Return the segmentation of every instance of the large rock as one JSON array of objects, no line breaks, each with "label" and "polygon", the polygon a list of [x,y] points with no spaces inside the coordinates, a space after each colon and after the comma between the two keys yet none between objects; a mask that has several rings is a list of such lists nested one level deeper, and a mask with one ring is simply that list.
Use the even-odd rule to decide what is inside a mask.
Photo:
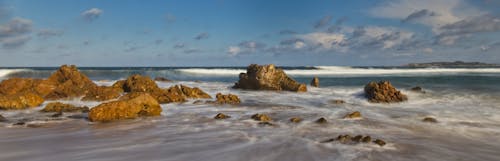
[{"label": "large rock", "polygon": [[82,99],[84,101],[106,101],[112,99],[114,99],[120,97],[123,92],[124,91],[120,88],[118,88],[103,86],[96,86],[94,89],[89,91]]},{"label": "large rock", "polygon": [[55,112],[59,113],[64,112],[88,112],[89,110],[89,108],[85,106],[83,107],[77,107],[73,105],[69,104],[65,104],[60,102],[53,102],[48,104],[40,111],[43,112]]},{"label": "large rock", "polygon": [[37,94],[28,92],[23,93],[14,95],[0,95],[0,109],[6,110],[19,109],[24,109],[41,105],[44,101],[44,99]]},{"label": "large rock", "polygon": [[406,95],[403,94],[395,88],[393,87],[389,81],[382,81],[378,82],[371,82],[367,84],[364,88],[365,95],[368,99],[369,102],[376,103],[390,103],[406,101],[408,99]]},{"label": "large rock", "polygon": [[239,80],[234,86],[234,88],[248,89],[257,90],[282,90],[300,92],[304,92],[308,90],[305,84],[301,84],[297,82],[293,79],[287,76],[283,70],[275,68],[273,64],[261,66],[256,64],[251,64],[253,65],[248,66],[246,73],[241,73],[239,76]]},{"label": "large rock", "polygon": [[87,76],[79,72],[76,66],[72,65],[68,66],[69,65],[63,65],[46,80],[40,83],[46,86],[56,86],[56,88],[47,94],[45,98],[50,100],[68,98],[78,97],[86,95],[89,91],[95,89],[97,85],[92,82]]},{"label": "large rock", "polygon": [[96,122],[94,121],[103,122],[116,120],[127,119],[132,119],[143,116],[158,116],[161,114],[162,110],[157,100],[148,94],[146,93],[142,93],[138,94],[134,94],[137,96],[130,98],[132,97],[126,97],[129,99],[123,99],[106,103],[101,104],[91,109],[88,115],[90,121]]},{"label": "large rock", "polygon": [[319,87],[319,78],[318,77],[314,77],[311,81],[310,85],[314,87]]}]

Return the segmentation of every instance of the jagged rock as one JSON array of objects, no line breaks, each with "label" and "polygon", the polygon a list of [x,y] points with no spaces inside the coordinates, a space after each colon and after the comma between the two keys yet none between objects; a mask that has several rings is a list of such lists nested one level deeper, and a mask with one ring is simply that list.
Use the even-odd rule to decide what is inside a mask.
[{"label": "jagged rock", "polygon": [[364,88],[365,95],[368,99],[369,102],[376,103],[390,103],[406,101],[408,99],[406,95],[403,94],[391,85],[391,83],[387,81],[382,81],[378,82],[371,82],[367,84]]},{"label": "jagged rock", "polygon": [[110,87],[104,86],[96,86],[95,89],[89,91],[82,99],[82,101],[105,101],[113,99],[115,99],[121,96],[121,93],[123,93],[123,90],[119,88]]},{"label": "jagged rock", "polygon": [[322,117],[318,119],[314,122],[320,124],[324,124],[328,122],[324,117]]},{"label": "jagged rock", "polygon": [[252,115],[251,118],[257,121],[260,121],[267,122],[271,121],[271,119],[268,115],[264,114],[257,114],[259,113]]},{"label": "jagged rock", "polygon": [[73,65],[69,66],[67,65],[63,65],[46,80],[39,83],[43,86],[56,87],[46,95],[45,94],[45,98],[50,100],[68,98],[84,96],[86,94],[91,90],[95,89],[97,85],[92,82],[88,77],[78,71],[78,69]]},{"label": "jagged rock", "polygon": [[314,77],[311,82],[310,85],[314,87],[319,87],[319,78],[318,77]]},{"label": "jagged rock", "polygon": [[155,79],[155,81],[166,82],[171,82],[172,80],[162,77],[155,77],[154,81]]},{"label": "jagged rock", "polygon": [[222,113],[218,113],[214,118],[215,119],[224,119],[231,118],[231,117]]},{"label": "jagged rock", "polygon": [[0,122],[7,122],[8,121],[4,116],[0,115]]},{"label": "jagged rock", "polygon": [[362,116],[360,112],[359,111],[355,111],[355,112],[350,113],[344,116],[344,119],[355,119],[363,117]]},{"label": "jagged rock", "polygon": [[7,95],[15,95],[19,93],[30,91],[32,92],[34,91],[36,82],[38,82],[42,80],[38,80],[26,78],[11,78],[9,79],[3,80],[0,84],[0,94]]},{"label": "jagged rock", "polygon": [[300,123],[302,120],[302,118],[296,117],[292,117],[291,119],[290,117],[290,122],[295,123]]},{"label": "jagged rock", "polygon": [[83,107],[77,107],[73,105],[69,104],[66,104],[58,102],[53,102],[48,104],[40,111],[43,112],[80,112],[88,112],[89,110],[89,108],[85,106]]},{"label": "jagged rock", "polygon": [[231,94],[224,95],[220,93],[217,93],[216,95],[216,99],[215,103],[220,104],[239,104],[241,102],[238,96]]},{"label": "jagged rock", "polygon": [[372,138],[371,140],[371,136],[366,136],[362,138],[361,142],[366,143],[367,143],[371,142]]},{"label": "jagged rock", "polygon": [[421,121],[426,122],[433,123],[437,123],[438,122],[437,119],[430,117],[426,117]]},{"label": "jagged rock", "polygon": [[14,95],[0,95],[0,109],[6,110],[19,109],[25,109],[31,107],[35,107],[41,105],[44,101],[44,99],[37,94],[35,94],[31,92],[25,92],[27,93],[23,93]]},{"label": "jagged rock", "polygon": [[239,76],[239,81],[235,84],[233,88],[247,89],[258,90],[282,90],[300,92],[306,92],[307,88],[305,84],[301,84],[297,82],[293,79],[287,76],[282,69],[278,69],[272,64],[262,66],[255,64],[253,64],[247,67],[247,73],[241,73]]},{"label": "jagged rock", "polygon": [[[188,98],[199,98],[208,99],[212,98],[211,96],[200,89],[196,87],[194,87],[192,88],[184,85],[180,85],[180,88],[183,94]],[[178,85],[177,87],[179,87]]]},{"label": "jagged rock", "polygon": [[91,109],[88,115],[90,121],[94,122],[96,121],[103,122],[124,119],[131,119],[143,116],[159,116],[162,110],[157,100],[148,94],[146,93],[142,93],[137,95],[134,97],[126,97],[130,99],[123,99],[106,103],[101,104]]},{"label": "jagged rock", "polygon": [[374,143],[382,147],[382,146],[386,145],[386,142],[380,139],[375,139],[377,140],[373,141]]},{"label": "jagged rock", "polygon": [[335,104],[343,104],[346,102],[343,100],[330,100],[330,103]]}]

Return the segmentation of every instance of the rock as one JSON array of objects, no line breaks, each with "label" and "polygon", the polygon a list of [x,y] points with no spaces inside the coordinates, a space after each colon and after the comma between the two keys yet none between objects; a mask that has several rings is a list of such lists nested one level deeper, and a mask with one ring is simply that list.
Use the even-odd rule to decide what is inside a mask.
[{"label": "rock", "polygon": [[335,104],[343,104],[346,102],[343,100],[331,100],[330,103]]},{"label": "rock", "polygon": [[300,123],[302,120],[302,118],[296,117],[292,117],[291,119],[290,117],[290,122],[295,123]]},{"label": "rock", "polygon": [[180,88],[183,94],[188,98],[199,98],[208,99],[212,98],[211,96],[200,89],[196,87],[192,88],[184,85],[180,85]]},{"label": "rock", "polygon": [[382,140],[378,139],[377,138],[374,142],[373,140],[374,143],[382,147],[382,146],[386,145],[386,142]]},{"label": "rock", "polygon": [[351,142],[351,136],[349,135],[340,135],[337,137],[337,141],[339,141],[341,143],[345,144],[349,142],[350,140]]},{"label": "rock", "polygon": [[215,119],[224,119],[231,118],[231,117],[222,113],[218,113],[214,118]]},{"label": "rock", "polygon": [[260,121],[267,122],[271,121],[271,119],[268,115],[264,114],[257,114],[259,113],[252,115],[251,118],[257,121]]},{"label": "rock", "polygon": [[217,93],[216,96],[216,102],[214,103],[221,104],[239,104],[241,102],[238,96],[231,94],[224,95],[220,93]]},{"label": "rock", "polygon": [[155,81],[166,82],[172,82],[172,80],[162,77],[155,77],[154,81],[155,79]]},{"label": "rock", "polygon": [[[46,99],[50,100],[68,98],[78,97],[83,96],[91,90],[95,89],[97,85],[92,82],[88,77],[78,71],[78,69],[73,65],[70,66],[66,65],[62,65],[56,72],[51,75],[48,79],[39,83],[43,86],[52,87],[56,87],[45,96]],[[39,93],[44,93],[43,91]]]},{"label": "rock", "polygon": [[426,117],[421,121],[431,123],[437,123],[438,122],[437,119],[430,117]]},{"label": "rock", "polygon": [[319,142],[322,143],[327,143],[335,141],[335,139],[333,138],[332,138]]},{"label": "rock", "polygon": [[293,79],[287,76],[282,69],[278,69],[272,64],[262,66],[255,64],[251,64],[253,65],[248,66],[246,73],[241,73],[239,76],[239,81],[232,87],[235,88],[257,90],[282,90],[298,92],[306,92],[307,88],[305,84],[301,84],[297,82]]},{"label": "rock", "polygon": [[360,112],[359,111],[355,111],[355,112],[350,113],[344,116],[344,119],[354,119],[361,118],[362,117]]},{"label": "rock", "polygon": [[423,89],[419,86],[417,86],[410,89],[410,90],[414,92],[423,92]]},{"label": "rock", "polygon": [[58,112],[56,113],[50,116],[53,117],[60,117],[64,114],[62,112]]},{"label": "rock", "polygon": [[12,125],[18,126],[21,126],[27,124],[24,122],[17,122]]},{"label": "rock", "polygon": [[44,99],[37,94],[26,92],[27,93],[23,93],[14,95],[0,95],[0,109],[6,110],[21,109],[25,109],[31,107],[36,107],[40,105],[44,102]]},{"label": "rock", "polygon": [[197,100],[192,103],[197,105],[198,104],[202,104],[206,103],[202,100]]},{"label": "rock", "polygon": [[370,136],[366,136],[362,138],[361,142],[366,143],[372,142],[370,141],[372,140]]},{"label": "rock", "polygon": [[146,93],[137,94],[133,97],[128,96],[127,99],[109,102],[101,104],[91,109],[88,115],[90,121],[94,122],[96,121],[103,122],[116,120],[127,119],[132,119],[143,116],[159,116],[162,110],[157,100],[148,94]]},{"label": "rock", "polygon": [[406,101],[408,99],[406,95],[403,94],[391,85],[391,83],[387,81],[382,81],[378,82],[371,82],[367,84],[364,88],[365,95],[368,99],[369,102],[376,103],[390,103]]},{"label": "rock", "polygon": [[4,116],[0,115],[0,122],[7,122],[8,121]]},{"label": "rock", "polygon": [[85,106],[83,107],[77,107],[73,105],[69,104],[66,104],[58,102],[53,102],[48,104],[40,111],[43,112],[55,112],[59,113],[64,112],[88,112],[89,110],[89,108]]},{"label": "rock", "polygon": [[351,141],[358,143],[362,140],[363,136],[362,135],[358,135],[350,139],[353,140]]},{"label": "rock", "polygon": [[320,124],[324,124],[328,122],[324,117],[322,117],[318,119],[314,122]]},{"label": "rock", "polygon": [[164,90],[164,92],[161,96],[163,97],[164,102],[185,102],[187,97],[188,98],[194,98],[192,99],[200,98],[205,99],[212,98],[212,97],[200,89],[196,87],[192,88],[184,85],[176,85],[168,88],[169,89]]},{"label": "rock", "polygon": [[319,78],[318,77],[314,77],[311,82],[310,85],[314,87],[319,87]]},{"label": "rock", "polygon": [[29,91],[33,92],[35,88],[35,82],[39,82],[41,80],[37,80],[25,78],[11,78],[9,79],[3,80],[0,84],[0,94],[7,95],[15,95],[20,93]]},{"label": "rock", "polygon": [[143,76],[136,74],[135,75],[129,76],[126,80],[122,81],[118,81],[114,83],[112,87],[124,89],[124,92],[142,92],[153,93],[161,89],[156,85],[156,83],[147,76]]},{"label": "rock", "polygon": [[118,98],[119,97],[120,97],[123,92],[123,90],[119,88],[110,87],[102,86],[96,86],[94,89],[89,91],[82,99],[82,101],[105,101]]},{"label": "rock", "polygon": [[260,126],[276,126],[276,125],[267,121],[262,121],[257,124]]}]

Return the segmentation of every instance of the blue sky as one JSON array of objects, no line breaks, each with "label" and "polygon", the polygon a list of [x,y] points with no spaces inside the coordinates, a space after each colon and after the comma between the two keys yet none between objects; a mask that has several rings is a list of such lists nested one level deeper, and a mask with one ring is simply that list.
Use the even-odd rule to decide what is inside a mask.
[{"label": "blue sky", "polygon": [[412,62],[447,61],[479,61],[491,63],[500,63],[500,0],[358,0],[354,1],[332,0],[188,0],[177,1],[153,0],[144,1],[132,0],[0,0],[0,66],[57,66],[63,64],[75,64],[81,66],[245,66],[251,63],[265,64],[269,63],[290,66],[341,65],[400,65]]}]

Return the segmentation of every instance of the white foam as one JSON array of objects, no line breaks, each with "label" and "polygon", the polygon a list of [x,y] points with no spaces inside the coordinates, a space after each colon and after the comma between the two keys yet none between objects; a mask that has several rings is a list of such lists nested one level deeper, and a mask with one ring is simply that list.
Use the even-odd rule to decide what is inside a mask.
[{"label": "white foam", "polygon": [[26,71],[26,69],[0,69],[0,78],[4,77],[12,73],[23,71]]},{"label": "white foam", "polygon": [[[317,66],[316,69],[293,69],[285,70],[286,73],[290,75],[301,76],[322,75],[323,76],[352,76],[375,75],[445,75],[456,74],[479,73],[500,73],[500,68],[424,68],[412,69],[392,68],[388,69],[374,68],[358,68],[343,66]],[[236,76],[241,73],[246,71],[242,69],[226,69],[216,68],[212,69],[198,68],[191,68],[189,69],[178,69],[176,70],[187,74],[204,75],[231,75]]]}]

